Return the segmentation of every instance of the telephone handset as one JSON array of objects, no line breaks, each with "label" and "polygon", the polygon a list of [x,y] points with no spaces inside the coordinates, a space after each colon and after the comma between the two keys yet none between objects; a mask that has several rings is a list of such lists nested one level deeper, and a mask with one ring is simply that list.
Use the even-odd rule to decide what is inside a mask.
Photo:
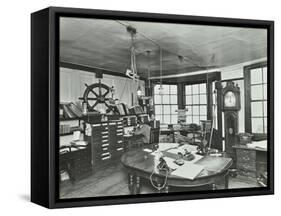
[{"label": "telephone handset", "polygon": [[160,157],[159,160],[159,165],[158,163],[157,168],[159,171],[163,171],[170,172],[170,168],[167,164],[167,162],[162,158],[164,157]]}]

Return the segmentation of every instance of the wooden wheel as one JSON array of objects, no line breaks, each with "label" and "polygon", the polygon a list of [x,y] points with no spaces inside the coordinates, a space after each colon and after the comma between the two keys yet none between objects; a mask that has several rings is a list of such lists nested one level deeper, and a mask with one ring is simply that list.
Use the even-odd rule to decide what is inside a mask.
[{"label": "wooden wheel", "polygon": [[86,88],[82,98],[78,98],[84,101],[83,102],[87,104],[88,111],[97,111],[96,109],[98,105],[103,104],[107,114],[109,112],[113,109],[112,108],[109,103],[110,98],[111,99],[109,94],[110,92],[110,88],[99,80],[99,83],[95,83],[90,85],[85,84]]}]

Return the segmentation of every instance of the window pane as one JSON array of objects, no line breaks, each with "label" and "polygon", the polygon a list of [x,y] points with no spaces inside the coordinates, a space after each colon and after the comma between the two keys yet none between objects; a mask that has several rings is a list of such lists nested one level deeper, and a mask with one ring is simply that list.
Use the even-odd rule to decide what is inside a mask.
[{"label": "window pane", "polygon": [[252,117],[262,117],[263,115],[263,102],[252,102],[251,105],[251,109]]},{"label": "window pane", "polygon": [[170,85],[170,94],[177,94],[177,85]]},{"label": "window pane", "polygon": [[197,83],[196,85],[192,85],[192,94],[198,94],[199,92],[199,86]]},{"label": "window pane", "polygon": [[263,82],[266,83],[267,83],[267,67],[264,67],[263,70]]},{"label": "window pane", "polygon": [[207,104],[207,101],[205,93],[204,95],[200,95],[200,104]]},{"label": "window pane", "polygon": [[263,133],[263,118],[252,118],[252,133]]},{"label": "window pane", "polygon": [[170,114],[170,105],[163,105],[163,113],[166,114]]},{"label": "window pane", "polygon": [[186,122],[187,124],[192,123],[192,116],[191,115],[187,115],[186,120]]},{"label": "window pane", "polygon": [[178,115],[171,115],[171,123],[173,124],[177,124],[178,117],[176,116]]},{"label": "window pane", "polygon": [[203,105],[201,105],[200,108],[200,115],[206,115],[207,113],[207,106]]},{"label": "window pane", "polygon": [[202,94],[206,93],[206,84],[204,83],[199,85],[200,93],[200,94],[204,93]]},{"label": "window pane", "polygon": [[164,123],[169,124],[170,124],[170,115],[164,115]]},{"label": "window pane", "polygon": [[170,103],[173,104],[177,104],[177,95],[171,95],[170,98]]},{"label": "window pane", "polygon": [[199,106],[193,106],[193,115],[199,115]]},{"label": "window pane", "polygon": [[187,113],[188,115],[192,115],[192,106],[186,106],[187,110],[188,109]]},{"label": "window pane", "polygon": [[169,95],[163,95],[162,100],[163,102],[161,103],[166,104],[170,104],[170,99]]},{"label": "window pane", "polygon": [[176,105],[172,105],[171,108],[171,114],[177,114],[176,110],[178,110],[178,106]]},{"label": "window pane", "polygon": [[193,123],[199,124],[199,116],[193,116]]},{"label": "window pane", "polygon": [[205,115],[200,115],[200,120],[207,120],[207,116]]},{"label": "window pane", "polygon": [[186,102],[187,106],[188,104],[192,104],[192,96],[186,96]]},{"label": "window pane", "polygon": [[192,100],[193,104],[199,104],[199,95],[193,95],[192,99],[193,101]]},{"label": "window pane", "polygon": [[162,122],[162,115],[155,115],[156,120],[160,120],[158,121]]},{"label": "window pane", "polygon": [[164,113],[162,111],[162,105],[155,105],[155,113],[156,115]]},{"label": "window pane", "polygon": [[263,87],[263,93],[264,99],[267,99],[267,84],[264,84]]},{"label": "window pane", "polygon": [[163,94],[169,94],[169,85],[162,85],[163,89]]},{"label": "window pane", "polygon": [[154,86],[154,94],[159,94],[159,90],[160,84],[159,86],[158,84]]},{"label": "window pane", "polygon": [[263,99],[263,89],[262,87],[264,86],[260,85],[253,85],[255,86],[251,86],[251,99],[254,100],[258,100]]},{"label": "window pane", "polygon": [[186,85],[185,88],[185,94],[187,95],[191,95],[192,94],[191,89],[191,85]]},{"label": "window pane", "polygon": [[264,108],[264,115],[266,118],[267,114],[267,102],[263,102]]},{"label": "window pane", "polygon": [[156,95],[154,96],[155,104],[162,104],[161,100],[161,96],[160,95]]},{"label": "window pane", "polygon": [[262,69],[260,68],[256,68],[258,69],[252,69],[251,72],[251,84],[257,84],[262,83]]}]

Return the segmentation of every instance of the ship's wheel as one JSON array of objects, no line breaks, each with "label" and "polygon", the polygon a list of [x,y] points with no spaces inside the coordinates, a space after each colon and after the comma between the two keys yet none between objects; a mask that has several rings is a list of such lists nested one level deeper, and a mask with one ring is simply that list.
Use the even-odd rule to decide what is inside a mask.
[{"label": "ship's wheel", "polygon": [[106,112],[107,113],[114,110],[110,104],[110,100],[112,100],[112,98],[110,96],[110,87],[104,84],[99,80],[99,83],[95,83],[90,85],[85,84],[86,88],[82,98],[78,98],[84,101],[83,102],[87,104],[87,107],[88,111],[95,111],[99,110],[96,108],[103,108]]}]

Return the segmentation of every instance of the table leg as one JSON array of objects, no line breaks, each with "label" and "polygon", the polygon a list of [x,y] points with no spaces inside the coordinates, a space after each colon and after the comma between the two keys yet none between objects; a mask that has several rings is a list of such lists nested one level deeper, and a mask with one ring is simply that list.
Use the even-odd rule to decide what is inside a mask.
[{"label": "table leg", "polygon": [[134,189],[135,185],[134,187],[135,184],[134,179],[134,175],[131,173],[129,173],[128,176],[128,186],[130,193],[130,194],[134,194]]},{"label": "table leg", "polygon": [[214,182],[212,185],[212,190],[216,190],[217,188],[216,184]]},{"label": "table leg", "polygon": [[139,176],[136,176],[136,185],[135,192],[136,194],[140,194],[141,190],[141,180]]},{"label": "table leg", "polygon": [[229,173],[228,171],[226,175],[225,176],[225,180],[224,178],[225,182],[225,189],[228,189],[229,187]]}]

